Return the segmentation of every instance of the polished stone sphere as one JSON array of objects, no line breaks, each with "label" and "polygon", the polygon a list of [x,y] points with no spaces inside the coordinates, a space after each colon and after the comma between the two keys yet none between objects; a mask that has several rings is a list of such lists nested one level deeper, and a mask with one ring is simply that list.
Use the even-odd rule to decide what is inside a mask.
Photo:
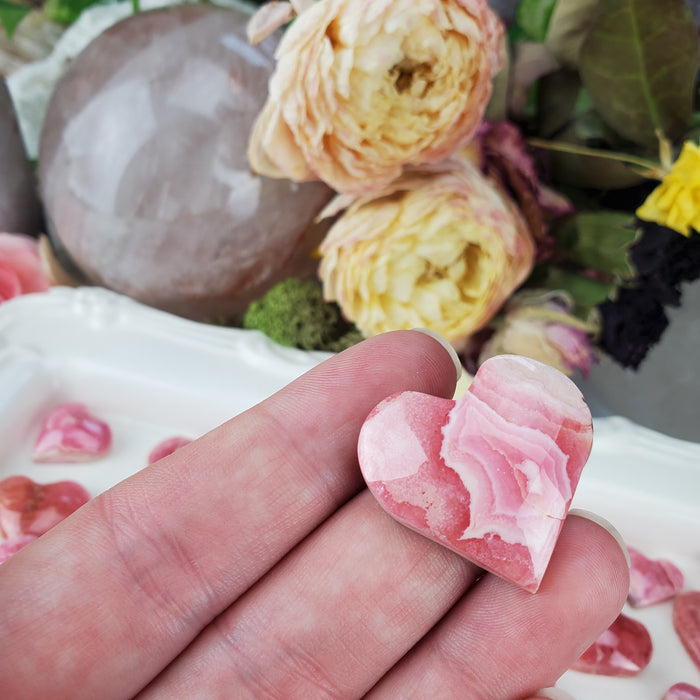
[{"label": "polished stone sphere", "polygon": [[10,95],[3,78],[0,75],[0,232],[22,233],[30,235],[37,235],[41,229],[41,209],[37,195],[34,174],[25,152]]},{"label": "polished stone sphere", "polygon": [[246,42],[247,13],[205,5],[186,5],[136,14],[105,31],[80,54],[57,87],[49,106],[40,142],[39,173],[41,192],[52,237],[59,252],[62,248],[89,280],[152,305],[193,318],[233,318],[276,282],[287,276],[308,273],[316,267],[309,251],[316,245],[312,221],[333,193],[321,183],[299,184],[252,175],[246,156],[249,131],[266,97],[268,79],[274,66],[275,36],[255,48]]}]

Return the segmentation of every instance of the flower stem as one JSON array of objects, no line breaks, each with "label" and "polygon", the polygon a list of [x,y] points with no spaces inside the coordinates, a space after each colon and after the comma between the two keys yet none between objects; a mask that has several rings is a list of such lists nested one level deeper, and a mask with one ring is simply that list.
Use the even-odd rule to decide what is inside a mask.
[{"label": "flower stem", "polygon": [[592,148],[564,142],[550,141],[536,138],[532,138],[527,141],[532,146],[544,149],[584,156],[602,158],[616,161],[631,166],[632,170],[647,178],[661,180],[668,172],[657,162],[625,153]]},{"label": "flower stem", "polygon": [[132,10],[134,14],[138,13],[140,9],[140,0],[131,0]]}]

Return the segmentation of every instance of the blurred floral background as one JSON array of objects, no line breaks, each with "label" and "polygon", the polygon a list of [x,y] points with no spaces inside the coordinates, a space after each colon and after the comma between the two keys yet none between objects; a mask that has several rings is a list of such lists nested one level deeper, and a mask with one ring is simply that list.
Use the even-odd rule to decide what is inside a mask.
[{"label": "blurred floral background", "polygon": [[[679,309],[699,336],[694,282],[700,275],[700,118],[698,28],[699,3],[678,0],[536,0],[487,3],[483,0],[298,0],[292,2],[195,4],[159,9],[150,4],[52,0],[37,4],[0,0],[0,18],[7,34],[0,43],[0,68],[8,84],[0,93],[0,300],[57,284],[100,284],[168,311],[203,321],[262,330],[279,343],[305,349],[337,351],[373,334],[396,328],[430,327],[453,342],[470,373],[492,354],[513,353],[535,357],[586,383],[602,376],[603,404],[628,396],[625,412],[646,403],[634,389],[651,381],[646,366],[668,386],[663,401],[680,401],[673,384],[688,385],[687,348],[676,347],[677,367],[653,358]],[[657,428],[662,409],[657,401],[640,420]],[[676,433],[698,440],[696,420]]]}]

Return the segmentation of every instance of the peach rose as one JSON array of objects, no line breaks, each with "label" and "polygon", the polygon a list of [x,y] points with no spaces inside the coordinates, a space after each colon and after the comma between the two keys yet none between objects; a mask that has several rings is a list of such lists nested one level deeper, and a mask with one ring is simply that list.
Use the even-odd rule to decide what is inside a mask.
[{"label": "peach rose", "polygon": [[278,63],[269,83],[269,97],[254,127],[249,147],[249,159],[253,169],[264,175],[301,181],[321,179],[340,193],[367,194],[399,177],[404,166],[438,162],[451,154],[475,133],[491,94],[491,80],[502,64],[502,25],[485,0],[320,0],[301,13],[284,35],[277,50]]},{"label": "peach rose", "polygon": [[326,298],[337,302],[345,315],[366,336],[394,329],[425,327],[438,332],[456,345],[486,324],[510,295],[528,277],[533,265],[535,249],[527,225],[515,205],[466,158],[454,158],[446,168],[407,174],[373,198],[367,197],[356,199],[331,228],[320,247],[322,258],[320,273]]},{"label": "peach rose", "polygon": [[45,291],[49,288],[49,280],[40,260],[37,241],[31,237],[20,234],[0,233],[0,303],[26,293]]}]

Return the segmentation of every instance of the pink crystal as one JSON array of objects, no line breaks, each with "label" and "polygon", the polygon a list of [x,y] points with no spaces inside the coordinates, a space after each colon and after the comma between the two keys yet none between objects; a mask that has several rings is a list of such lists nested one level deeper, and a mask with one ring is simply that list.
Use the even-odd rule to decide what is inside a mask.
[{"label": "pink crystal", "polygon": [[175,436],[166,439],[158,443],[151,451],[148,458],[148,465],[152,464],[176,451],[178,449],[190,443],[191,439],[179,436]]},{"label": "pink crystal", "polygon": [[39,484],[26,476],[9,476],[0,482],[0,531],[8,540],[27,535],[40,536],[57,524],[89,500],[89,494],[81,485],[69,480],[47,484]]},{"label": "pink crystal", "polygon": [[559,371],[533,360],[502,354],[483,363],[466,395],[457,402],[408,391],[389,397],[370,413],[359,436],[358,455],[365,481],[382,506],[399,521],[455,551],[496,574],[534,593],[539,587],[592,445],[592,423],[590,413],[577,387]]},{"label": "pink crystal", "polygon": [[674,600],[673,615],[673,626],[680,639],[694,663],[700,668],[700,591],[690,591],[678,594]]},{"label": "pink crystal", "polygon": [[0,542],[0,562],[1,564],[29,543],[37,539],[36,535],[27,534],[25,535],[20,535]]},{"label": "pink crystal", "polygon": [[248,134],[265,101],[277,42],[273,37],[254,47],[248,44],[245,27],[251,15],[236,8],[226,9],[205,3],[187,4],[137,14],[107,29],[78,56],[56,88],[48,108],[40,143],[39,182],[59,260],[69,257],[92,283],[105,286],[154,306],[199,319],[227,319],[243,312],[249,303],[283,278],[314,273],[317,262],[310,254],[320,243],[311,224],[333,194],[323,183],[298,183],[252,175],[247,157]]},{"label": "pink crystal", "polygon": [[663,559],[653,560],[649,559],[639,551],[628,546],[630,558],[630,587],[628,601],[633,607],[643,607],[652,605],[669,599],[676,595],[683,587],[684,579],[680,570],[670,561]]},{"label": "pink crystal", "polygon": [[33,456],[34,462],[80,462],[93,460],[107,454],[111,448],[112,440],[111,431],[108,425],[90,413],[83,404],[73,403],[65,403],[56,407],[46,416],[34,448]]},{"label": "pink crystal", "polygon": [[664,696],[662,700],[700,700],[700,689],[687,683],[682,682],[672,685]]},{"label": "pink crystal", "polygon": [[636,676],[648,665],[652,655],[653,647],[650,635],[646,628],[642,623],[622,614],[620,614],[609,628],[590,646],[573,666],[572,670],[599,675],[627,677]]}]

